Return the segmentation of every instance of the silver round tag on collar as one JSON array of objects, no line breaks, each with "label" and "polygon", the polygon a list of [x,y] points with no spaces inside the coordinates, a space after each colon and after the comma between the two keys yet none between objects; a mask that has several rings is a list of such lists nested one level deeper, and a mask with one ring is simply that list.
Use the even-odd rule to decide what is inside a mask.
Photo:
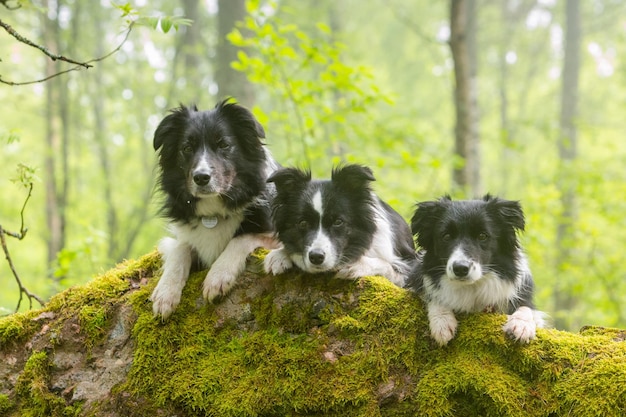
[{"label": "silver round tag on collar", "polygon": [[210,229],[215,227],[216,226],[218,222],[218,218],[215,216],[207,217],[205,216],[201,218],[201,222],[203,226]]}]

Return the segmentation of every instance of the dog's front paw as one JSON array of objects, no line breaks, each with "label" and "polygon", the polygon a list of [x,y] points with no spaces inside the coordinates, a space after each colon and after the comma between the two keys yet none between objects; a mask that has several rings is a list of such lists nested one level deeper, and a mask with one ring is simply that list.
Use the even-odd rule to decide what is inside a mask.
[{"label": "dog's front paw", "polygon": [[366,276],[371,276],[375,275],[385,277],[393,283],[399,286],[403,286],[405,279],[404,275],[397,273],[389,262],[378,258],[362,256],[359,260],[341,269],[337,273],[337,277],[354,279]]},{"label": "dog's front paw", "polygon": [[162,277],[153,292],[150,298],[153,304],[153,312],[154,316],[161,316],[162,319],[167,319],[173,312],[180,303],[182,288],[176,285],[167,285],[169,280],[165,277]]},{"label": "dog's front paw", "polygon": [[337,273],[337,278],[342,278],[355,279],[367,276],[375,275],[388,276],[388,270],[391,270],[391,267],[384,268],[389,265],[387,263],[374,258],[370,258],[363,255],[359,260],[351,264],[340,269]]},{"label": "dog's front paw", "polygon": [[233,271],[232,268],[226,267],[221,267],[218,265],[214,264],[207,274],[207,275],[203,283],[203,297],[210,302],[214,301],[216,299],[225,295],[231,290],[235,283],[237,278],[237,271]]},{"label": "dog's front paw", "polygon": [[266,256],[264,260],[264,268],[266,272],[275,275],[281,274],[287,270],[293,267],[293,263],[284,249],[276,249],[270,251]]},{"label": "dog's front paw", "polygon": [[453,311],[440,307],[429,307],[428,315],[429,317],[429,324],[431,335],[436,342],[441,346],[445,346],[455,335],[458,323],[454,315]]},{"label": "dog's front paw", "polygon": [[528,307],[519,307],[512,315],[508,316],[507,322],[504,324],[503,329],[511,338],[522,343],[529,343],[536,335],[536,325],[534,318],[533,311]]},{"label": "dog's front paw", "polygon": [[359,266],[355,265],[351,265],[341,269],[337,271],[336,276],[339,278],[352,279],[356,279],[364,276],[371,275],[371,274],[367,272],[364,268],[360,268]]}]

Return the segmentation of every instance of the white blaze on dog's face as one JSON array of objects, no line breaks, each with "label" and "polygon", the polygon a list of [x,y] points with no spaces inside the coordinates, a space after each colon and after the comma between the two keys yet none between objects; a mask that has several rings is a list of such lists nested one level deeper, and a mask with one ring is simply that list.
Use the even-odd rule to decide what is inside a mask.
[{"label": "white blaze on dog's face", "polygon": [[356,165],[349,165],[344,167],[334,169],[330,180],[322,180],[312,181],[310,172],[292,168],[281,169],[268,180],[276,184],[277,195],[273,202],[273,217],[278,235],[291,261],[304,271],[313,273],[337,271],[359,259],[371,245],[377,227],[372,211],[373,199],[369,184],[374,179],[369,168]]},{"label": "white blaze on dog's face", "polygon": [[332,270],[337,265],[337,251],[329,235],[323,226],[324,210],[322,199],[321,190],[317,190],[314,194],[311,200],[311,205],[313,209],[318,215],[317,225],[308,223],[310,239],[306,244],[304,251],[301,255],[302,259],[302,269],[308,272],[315,272]]}]

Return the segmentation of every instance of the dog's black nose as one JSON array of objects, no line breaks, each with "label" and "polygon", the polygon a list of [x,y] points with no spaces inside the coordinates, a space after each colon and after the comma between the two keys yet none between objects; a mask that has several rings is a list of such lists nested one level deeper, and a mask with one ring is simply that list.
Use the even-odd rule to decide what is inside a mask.
[{"label": "dog's black nose", "polygon": [[212,177],[208,174],[204,173],[198,173],[193,176],[193,179],[196,184],[200,186],[204,186],[208,184],[211,178]]},{"label": "dog's black nose", "polygon": [[314,249],[309,252],[309,259],[312,264],[316,265],[320,265],[324,262],[325,256],[324,252],[320,250]]},{"label": "dog's black nose", "polygon": [[468,274],[471,266],[470,262],[466,261],[458,261],[453,263],[452,268],[455,275],[455,276],[460,277],[466,277]]}]

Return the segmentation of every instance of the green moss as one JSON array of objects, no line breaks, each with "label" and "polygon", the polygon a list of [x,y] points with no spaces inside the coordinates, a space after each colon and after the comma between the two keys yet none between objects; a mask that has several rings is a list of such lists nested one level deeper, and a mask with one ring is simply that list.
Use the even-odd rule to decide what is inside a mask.
[{"label": "green moss", "polygon": [[81,329],[86,335],[86,347],[90,350],[98,340],[100,340],[105,333],[108,323],[109,314],[106,307],[101,307],[90,305],[86,305],[79,310],[78,317]]},{"label": "green moss", "polygon": [[8,396],[4,394],[0,394],[0,415],[8,415],[9,411],[14,408],[14,403],[10,400]]},{"label": "green moss", "polygon": [[33,319],[40,313],[36,311],[27,311],[29,312],[17,313],[1,318],[0,319],[0,351],[10,346],[21,342],[33,334],[39,326]]},{"label": "green moss", "polygon": [[86,284],[78,287],[73,287],[54,296],[46,305],[46,310],[74,314],[86,305],[100,306],[104,303],[119,303],[119,298],[131,288],[133,282],[139,282],[142,278],[152,276],[152,273],[160,267],[160,256],[154,252],[136,260],[126,261]]},{"label": "green moss", "polygon": [[[135,398],[151,399],[154,409],[174,410],[181,415],[259,416],[281,415],[483,416],[548,416],[565,414],[574,409],[578,415],[618,415],[624,408],[624,382],[626,344],[618,342],[619,332],[589,331],[582,335],[540,329],[536,340],[528,345],[520,345],[508,339],[500,329],[507,318],[496,314],[459,315],[459,330],[456,338],[446,347],[440,348],[429,338],[427,318],[421,301],[412,294],[379,277],[367,277],[355,282],[291,272],[269,280],[265,292],[249,300],[255,325],[247,331],[235,323],[220,321],[216,306],[198,307],[198,295],[205,272],[191,275],[183,294],[181,305],[168,322],[153,319],[148,298],[154,283],[131,296],[139,318],[133,332],[137,344],[133,365],[126,383],[117,388]],[[586,383],[589,378],[594,378],[595,384]]]},{"label": "green moss", "polygon": [[[271,280],[271,286],[266,293],[251,300],[251,310],[256,326],[255,331],[243,332],[233,323],[223,323],[216,327],[216,310],[214,306],[198,308],[196,298],[205,272],[191,275],[183,294],[181,305],[165,324],[153,318],[150,305],[146,300],[152,289],[150,285],[130,297],[139,317],[133,333],[137,344],[133,364],[127,383],[117,390],[132,393],[137,398],[153,398],[157,407],[172,407],[190,414],[236,416],[313,414],[361,415],[368,410],[379,409],[374,387],[386,381],[390,374],[390,367],[401,368],[408,376],[407,365],[416,368],[417,340],[415,331],[417,316],[406,309],[407,304],[418,305],[418,301],[408,293],[379,278],[369,278],[359,283],[322,276],[313,277],[296,273],[284,275]],[[341,323],[346,321],[359,322],[358,331],[351,334]],[[356,292],[362,292],[359,307],[346,316],[352,304],[357,304]],[[335,336],[328,336],[328,328],[339,330]],[[340,335],[351,339],[342,342]],[[291,299],[288,295],[292,292],[298,293]]]},{"label": "green moss", "polygon": [[[158,279],[153,279],[136,289],[133,283],[159,269],[158,255],[152,254],[135,262],[130,262],[82,287],[58,297],[52,305],[59,317],[76,316],[88,342],[94,345],[107,335],[111,318],[122,303],[130,303],[137,317],[132,333],[134,348],[133,363],[126,380],[115,387],[108,405],[130,416],[176,415],[183,416],[540,416],[620,416],[626,414],[626,351],[625,332],[617,329],[586,328],[579,334],[540,329],[536,340],[524,346],[507,339],[501,328],[507,317],[496,314],[458,315],[458,335],[443,349],[430,339],[424,306],[417,297],[377,276],[351,281],[291,272],[277,277],[251,274],[246,282],[258,281],[217,305],[205,305],[200,294],[206,271],[191,274],[177,309],[166,322],[154,318],[149,297]],[[50,362],[45,352],[34,352],[18,381],[14,405],[21,415],[66,415],[76,411],[49,391]],[[0,321],[0,334],[21,334],[30,319],[21,318],[9,325]],[[245,306],[243,315],[226,313],[229,306]],[[264,252],[255,253],[253,264],[261,262]]]},{"label": "green moss", "polygon": [[49,384],[51,364],[47,353],[43,351],[37,351],[32,354],[26,363],[23,372],[19,377],[15,389],[20,416],[28,417],[30,416],[37,417],[41,416],[64,417],[76,416],[80,415],[81,409],[81,404],[77,403],[72,405],[67,405],[64,399],[49,391]]},{"label": "green moss", "polygon": [[91,347],[105,333],[111,313],[119,303],[125,301],[120,297],[145,278],[150,277],[160,268],[161,262],[160,257],[156,251],[137,259],[124,262],[84,285],[70,288],[52,297],[43,309],[17,313],[0,319],[0,349],[4,350],[14,344],[22,342],[42,327],[43,320],[34,320],[43,313],[52,313],[54,325],[61,326],[64,320],[78,317],[81,328],[86,332],[87,342]]}]

